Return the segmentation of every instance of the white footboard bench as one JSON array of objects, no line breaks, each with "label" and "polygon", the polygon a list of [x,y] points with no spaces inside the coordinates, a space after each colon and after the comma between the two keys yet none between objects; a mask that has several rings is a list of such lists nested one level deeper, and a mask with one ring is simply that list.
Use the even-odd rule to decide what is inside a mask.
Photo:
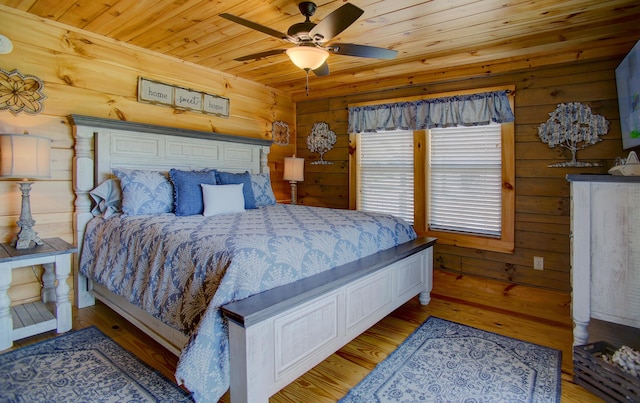
[{"label": "white footboard bench", "polygon": [[423,305],[429,304],[432,285],[432,267],[434,238],[419,238],[413,241],[388,249],[320,274],[224,306],[223,311],[229,320],[229,333],[231,352],[231,402],[267,402],[269,397],[306,372],[403,304],[418,294]]}]

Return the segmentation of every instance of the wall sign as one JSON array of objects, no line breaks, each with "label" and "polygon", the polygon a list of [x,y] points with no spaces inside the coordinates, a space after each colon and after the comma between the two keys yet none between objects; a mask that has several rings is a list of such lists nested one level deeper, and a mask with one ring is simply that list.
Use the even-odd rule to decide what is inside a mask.
[{"label": "wall sign", "polygon": [[229,99],[223,97],[207,94],[205,92],[204,96],[203,111],[206,113],[227,117],[229,116]]},{"label": "wall sign", "polygon": [[229,99],[227,98],[190,89],[159,82],[141,77],[139,77],[138,84],[138,101],[141,102],[169,106],[178,109],[187,110],[229,118]]}]

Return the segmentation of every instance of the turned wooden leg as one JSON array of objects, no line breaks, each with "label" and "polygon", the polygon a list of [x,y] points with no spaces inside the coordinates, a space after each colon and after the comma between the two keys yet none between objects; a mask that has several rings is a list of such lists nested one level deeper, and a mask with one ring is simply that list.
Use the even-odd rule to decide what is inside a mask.
[{"label": "turned wooden leg", "polygon": [[72,326],[72,312],[71,305],[69,298],[70,287],[68,286],[67,281],[70,271],[70,254],[66,254],[64,255],[60,255],[56,258],[55,271],[55,275],[57,280],[57,284],[55,290],[56,295],[55,300],[57,324],[57,332],[62,333],[70,330]]},{"label": "turned wooden leg", "polygon": [[0,350],[4,350],[10,348],[13,343],[13,323],[10,309],[11,301],[8,295],[8,290],[10,287],[12,279],[12,271],[11,267],[7,265],[8,266],[0,266]]},{"label": "turned wooden leg", "polygon": [[423,264],[425,269],[424,274],[425,290],[419,294],[419,300],[422,305],[428,305],[431,299],[430,294],[432,290],[433,286],[433,247],[429,247],[424,255],[424,259]]},{"label": "turned wooden leg", "polygon": [[55,282],[54,263],[47,263],[43,264],[44,272],[42,278],[43,287],[41,291],[41,298],[44,303],[56,301],[55,286]]}]

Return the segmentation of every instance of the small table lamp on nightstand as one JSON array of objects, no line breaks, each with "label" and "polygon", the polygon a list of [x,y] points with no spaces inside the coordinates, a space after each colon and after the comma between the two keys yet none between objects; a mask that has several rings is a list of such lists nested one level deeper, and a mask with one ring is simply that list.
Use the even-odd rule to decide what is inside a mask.
[{"label": "small table lamp on nightstand", "polygon": [[17,222],[20,230],[13,242],[16,249],[27,249],[32,247],[32,242],[36,245],[43,245],[42,241],[34,230],[35,221],[31,216],[29,195],[32,183],[27,179],[46,178],[50,177],[50,150],[51,140],[45,137],[23,134],[0,134],[0,178],[14,178],[23,179],[19,183],[22,194],[22,201],[20,218]]},{"label": "small table lamp on nightstand", "polygon": [[304,158],[296,158],[294,153],[294,157],[284,157],[284,172],[283,179],[289,181],[291,185],[291,204],[297,204],[297,182],[304,181]]}]

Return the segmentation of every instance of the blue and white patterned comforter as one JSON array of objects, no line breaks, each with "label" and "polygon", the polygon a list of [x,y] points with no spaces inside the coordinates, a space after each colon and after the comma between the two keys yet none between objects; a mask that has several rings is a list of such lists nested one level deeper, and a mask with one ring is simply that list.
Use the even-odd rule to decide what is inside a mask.
[{"label": "blue and white patterned comforter", "polygon": [[181,354],[175,378],[190,390],[198,401],[216,401],[229,387],[229,353],[227,324],[219,308],[225,304],[306,277],[414,239],[416,235],[412,227],[405,222],[391,216],[353,211],[278,204],[240,213],[208,217],[198,216],[179,217],[172,214],[134,216],[116,215],[108,219],[96,218],[88,224],[82,250],[80,272],[145,310],[165,323],[191,336]]}]

